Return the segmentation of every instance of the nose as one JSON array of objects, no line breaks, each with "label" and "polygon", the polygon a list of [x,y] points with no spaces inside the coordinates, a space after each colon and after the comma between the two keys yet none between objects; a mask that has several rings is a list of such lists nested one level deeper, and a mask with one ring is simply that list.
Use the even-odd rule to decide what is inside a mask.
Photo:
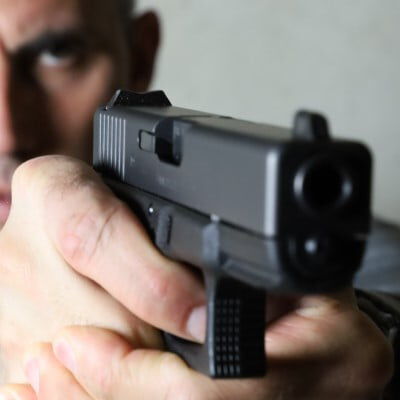
[{"label": "nose", "polygon": [[0,156],[6,154],[10,154],[14,152],[16,148],[16,137],[13,128],[10,99],[10,88],[11,70],[8,55],[3,43],[0,40]]}]

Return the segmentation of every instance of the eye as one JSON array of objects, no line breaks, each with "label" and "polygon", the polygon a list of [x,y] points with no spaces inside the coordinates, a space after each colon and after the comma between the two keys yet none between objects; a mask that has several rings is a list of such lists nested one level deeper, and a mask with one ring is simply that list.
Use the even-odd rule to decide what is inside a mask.
[{"label": "eye", "polygon": [[55,54],[49,51],[44,51],[46,52],[41,53],[38,58],[38,63],[40,66],[49,67],[67,67],[72,65],[75,64],[76,58],[74,55],[70,54],[65,54],[59,55],[61,54]]},{"label": "eye", "polygon": [[37,64],[39,67],[56,68],[65,68],[74,66],[83,60],[84,48],[83,43],[75,38],[63,38],[65,39],[56,40],[45,47],[37,54]]}]

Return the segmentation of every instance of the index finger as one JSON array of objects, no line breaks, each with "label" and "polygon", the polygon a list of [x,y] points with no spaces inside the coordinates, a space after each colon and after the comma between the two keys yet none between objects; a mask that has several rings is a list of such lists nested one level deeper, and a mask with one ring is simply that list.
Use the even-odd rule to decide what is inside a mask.
[{"label": "index finger", "polygon": [[91,279],[101,286],[137,316],[152,325],[171,333],[193,339],[201,338],[205,319],[203,315],[204,293],[201,284],[185,267],[164,257],[154,246],[139,221],[126,205],[114,196],[97,175],[89,166],[72,158],[51,156],[38,158],[22,165],[15,174],[13,186],[16,198],[22,189],[25,198],[28,193],[35,198],[35,206],[39,209],[38,214],[55,246],[69,265],[81,274]]}]

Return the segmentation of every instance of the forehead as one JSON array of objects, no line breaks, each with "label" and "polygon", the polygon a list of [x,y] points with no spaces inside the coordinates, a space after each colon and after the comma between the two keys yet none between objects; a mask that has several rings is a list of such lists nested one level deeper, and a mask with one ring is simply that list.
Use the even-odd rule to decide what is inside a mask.
[{"label": "forehead", "polygon": [[0,0],[0,39],[8,49],[12,49],[46,31],[58,31],[72,27],[79,26],[101,25],[106,26],[108,25],[103,23],[113,10],[112,4],[117,0]]}]

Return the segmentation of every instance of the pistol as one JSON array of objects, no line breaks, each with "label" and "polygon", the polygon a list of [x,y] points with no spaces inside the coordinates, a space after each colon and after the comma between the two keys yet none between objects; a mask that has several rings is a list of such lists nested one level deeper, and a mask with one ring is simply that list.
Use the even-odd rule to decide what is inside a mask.
[{"label": "pistol", "polygon": [[143,223],[157,248],[168,257],[201,269],[207,296],[207,323],[205,344],[197,344],[164,332],[166,347],[181,357],[193,368],[214,378],[238,378],[264,376],[267,364],[264,342],[267,311],[266,293],[289,295],[330,293],[351,285],[355,272],[360,267],[370,227],[371,155],[366,146],[356,141],[332,140],[327,121],[321,114],[300,110],[295,117],[292,130],[172,106],[163,91],[136,93],[119,89],[108,105],[96,111],[94,122],[94,167],[119,198],[127,202]]}]

